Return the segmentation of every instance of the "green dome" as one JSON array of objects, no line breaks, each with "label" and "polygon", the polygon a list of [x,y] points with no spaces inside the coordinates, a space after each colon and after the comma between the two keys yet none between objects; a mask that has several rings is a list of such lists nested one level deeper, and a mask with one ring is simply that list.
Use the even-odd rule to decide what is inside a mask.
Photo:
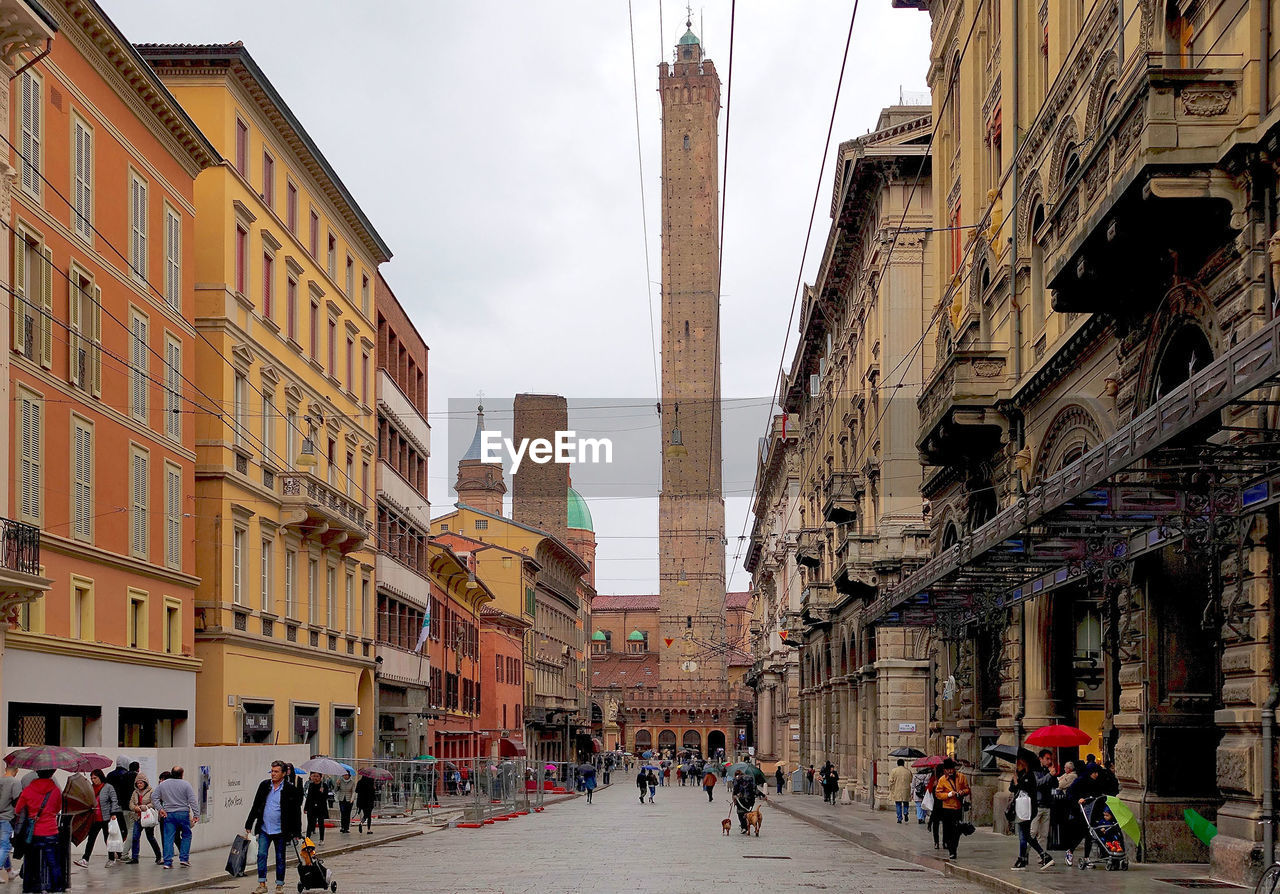
[{"label": "green dome", "polygon": [[592,517],[586,501],[571,487],[568,491],[568,528],[585,530],[594,532]]},{"label": "green dome", "polygon": [[645,635],[637,629],[627,636],[628,641],[644,641]]},{"label": "green dome", "polygon": [[679,40],[678,45],[682,46],[687,45],[696,45],[700,44],[698,37],[694,34],[690,28]]},{"label": "green dome", "polygon": [[598,630],[593,633],[592,638],[593,641],[606,641],[607,637],[603,631]]}]

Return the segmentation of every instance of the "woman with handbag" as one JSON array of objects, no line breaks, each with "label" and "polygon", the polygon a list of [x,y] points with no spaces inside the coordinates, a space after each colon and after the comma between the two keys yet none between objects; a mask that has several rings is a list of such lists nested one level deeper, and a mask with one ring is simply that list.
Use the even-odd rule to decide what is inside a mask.
[{"label": "woman with handbag", "polygon": [[101,770],[95,770],[90,774],[95,798],[94,821],[91,827],[83,856],[73,862],[80,867],[88,867],[97,838],[101,834],[107,846],[108,854],[107,867],[114,866],[123,850],[123,842],[119,837],[118,828],[113,822],[114,817],[121,813],[118,797],[113,786],[107,784],[105,776]]},{"label": "woman with handbag", "polygon": [[37,778],[27,785],[17,803],[13,839],[14,855],[24,858],[21,874],[23,879],[23,892],[34,894],[41,892],[60,892],[68,890],[68,880],[60,850],[58,817],[62,808],[62,796],[58,786],[52,781],[53,769],[37,770]]},{"label": "woman with handbag", "polygon": [[132,817],[131,858],[126,863],[137,864],[139,859],[141,836],[144,831],[153,851],[156,865],[162,863],[161,851],[155,835],[155,830],[159,824],[159,814],[153,803],[153,791],[145,774],[138,772],[129,806]]},{"label": "woman with handbag", "polygon": [[1054,861],[1030,832],[1031,822],[1038,810],[1038,789],[1036,777],[1025,760],[1016,761],[1015,777],[1010,786],[1010,791],[1014,793],[1014,798],[1011,804],[1012,820],[1016,825],[1019,841],[1019,850],[1017,860],[1012,867],[1012,871],[1022,871],[1028,867],[1028,845],[1039,854],[1041,869],[1046,869],[1054,865]]}]

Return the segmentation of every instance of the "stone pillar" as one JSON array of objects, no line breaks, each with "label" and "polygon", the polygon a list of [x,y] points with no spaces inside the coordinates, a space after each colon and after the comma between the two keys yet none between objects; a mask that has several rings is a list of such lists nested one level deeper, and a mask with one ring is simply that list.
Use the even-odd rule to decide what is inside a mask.
[{"label": "stone pillar", "polygon": [[1024,683],[1026,694],[1024,729],[1028,733],[1042,726],[1060,722],[1060,701],[1053,687],[1052,661],[1054,648],[1052,617],[1052,595],[1042,595],[1023,604],[1026,620],[1027,640],[1025,646],[1026,657]]},{"label": "stone pillar", "polygon": [[769,759],[775,757],[774,718],[774,684],[762,685],[757,696],[757,716],[758,754]]}]

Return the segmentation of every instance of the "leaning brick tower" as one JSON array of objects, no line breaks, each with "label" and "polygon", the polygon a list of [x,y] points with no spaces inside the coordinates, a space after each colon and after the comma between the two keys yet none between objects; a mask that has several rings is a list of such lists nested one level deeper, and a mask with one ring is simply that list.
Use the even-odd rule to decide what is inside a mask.
[{"label": "leaning brick tower", "polygon": [[704,58],[702,44],[687,22],[688,29],[675,48],[675,62],[659,65],[659,90],[662,107],[662,488],[659,501],[660,600],[659,607],[661,688],[674,698],[677,692],[692,693],[692,704],[721,709],[719,727],[728,728],[725,655],[711,644],[724,642],[725,559],[724,550],[725,517],[722,491],[719,356],[719,246],[718,115],[720,108],[720,81],[712,62]]}]

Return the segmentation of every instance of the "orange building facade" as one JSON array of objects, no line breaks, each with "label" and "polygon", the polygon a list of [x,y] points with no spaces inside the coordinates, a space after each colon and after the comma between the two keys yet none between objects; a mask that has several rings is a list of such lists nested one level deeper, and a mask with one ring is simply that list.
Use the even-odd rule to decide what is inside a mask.
[{"label": "orange building facade", "polygon": [[487,606],[481,610],[481,675],[482,695],[480,706],[479,730],[481,734],[481,755],[492,757],[518,757],[526,754],[523,736],[524,670],[524,640],[531,623],[519,617]]},{"label": "orange building facade", "polygon": [[44,5],[59,30],[50,53],[12,80],[9,161],[18,172],[8,213],[12,291],[8,374],[11,438],[9,516],[39,528],[44,575],[54,582],[46,598],[21,610],[4,652],[4,727],[10,746],[44,743],[104,748],[192,745],[198,663],[194,656],[193,605],[196,587],[194,541],[195,416],[208,408],[194,380],[194,266],[188,262],[195,233],[194,181],[199,171],[220,161],[218,154],[103,11],[89,0],[61,0]]}]

